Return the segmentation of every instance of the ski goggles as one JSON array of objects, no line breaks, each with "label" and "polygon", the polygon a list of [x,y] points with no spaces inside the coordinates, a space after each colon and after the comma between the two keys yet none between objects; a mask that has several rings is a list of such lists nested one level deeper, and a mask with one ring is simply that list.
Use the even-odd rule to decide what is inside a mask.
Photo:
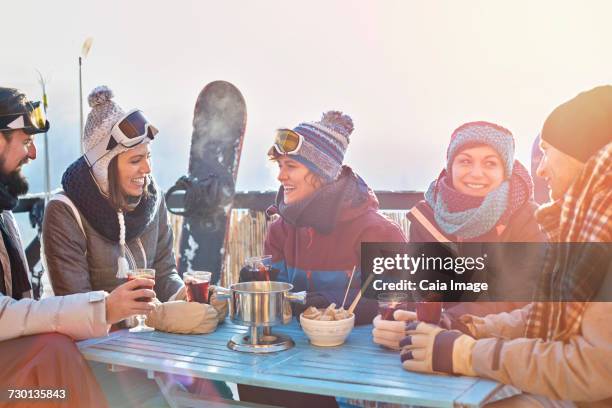
[{"label": "ski goggles", "polygon": [[0,131],[22,130],[26,133],[31,135],[39,133],[43,133],[49,131],[49,123],[47,119],[42,105],[40,101],[37,102],[27,102],[25,106],[26,110],[27,111],[13,114],[0,115]]},{"label": "ski goggles", "polygon": [[109,139],[103,140],[97,144],[89,151],[85,155],[90,167],[112,149],[117,145],[121,145],[127,148],[131,148],[143,142],[148,139],[153,140],[158,131],[145,117],[140,110],[134,109],[129,112],[112,127]]},{"label": "ski goggles", "polygon": [[303,136],[292,130],[288,129],[278,129],[276,132],[275,139],[273,147],[279,154],[287,154],[291,155],[294,154],[298,154],[303,142]]}]

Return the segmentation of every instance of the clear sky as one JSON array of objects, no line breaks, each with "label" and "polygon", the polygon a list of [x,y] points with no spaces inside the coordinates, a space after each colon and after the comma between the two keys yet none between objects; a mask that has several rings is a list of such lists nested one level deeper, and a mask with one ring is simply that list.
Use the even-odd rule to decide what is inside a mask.
[{"label": "clear sky", "polygon": [[[551,109],[583,90],[612,81],[612,23],[612,2],[606,1],[347,1],[317,0],[299,1],[91,1],[2,1],[0,84],[22,88],[34,99],[40,95],[35,67],[49,80],[48,85],[53,188],[59,186],[61,173],[78,155],[78,79],[77,60],[84,39],[93,36],[93,47],[83,66],[85,96],[94,85],[109,84],[123,109],[141,108],[162,132],[153,144],[154,174],[166,190],[187,168],[193,106],[200,89],[211,80],[224,79],[233,83],[244,93],[249,117],[238,184],[240,190],[277,189],[274,172],[265,155],[275,128],[293,126],[302,121],[316,120],[324,110],[341,109],[353,117],[355,129],[346,159],[374,189],[423,190],[443,166],[446,144],[453,129],[466,121],[489,120],[509,128],[516,136],[519,159],[528,166],[530,145]],[[42,159],[26,168],[34,191],[42,191]],[[42,157],[42,141],[37,144]]]}]

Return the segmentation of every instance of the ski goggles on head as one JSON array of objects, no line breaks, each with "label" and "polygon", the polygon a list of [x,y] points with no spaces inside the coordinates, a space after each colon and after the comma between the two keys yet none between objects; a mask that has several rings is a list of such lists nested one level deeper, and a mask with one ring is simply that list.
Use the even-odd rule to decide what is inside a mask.
[{"label": "ski goggles on head", "polygon": [[276,132],[275,139],[273,147],[279,154],[297,154],[302,146],[303,140],[303,136],[292,130],[288,129],[278,129]]},{"label": "ski goggles on head", "polygon": [[153,140],[158,131],[145,117],[143,113],[139,110],[134,109],[129,112],[111,128],[110,138],[101,141],[85,154],[85,156],[90,166],[91,166],[117,145],[121,145],[128,148],[134,147],[148,139]]},{"label": "ski goggles on head", "polygon": [[12,114],[0,115],[0,131],[22,130],[26,133],[32,135],[34,134],[47,132],[49,128],[49,123],[47,119],[41,102],[27,102],[25,106],[26,111]]}]

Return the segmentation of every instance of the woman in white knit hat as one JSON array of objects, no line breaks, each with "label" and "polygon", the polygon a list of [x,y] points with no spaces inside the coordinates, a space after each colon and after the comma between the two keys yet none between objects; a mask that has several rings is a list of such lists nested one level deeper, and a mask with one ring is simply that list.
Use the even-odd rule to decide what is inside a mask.
[{"label": "woman in white knit hat", "polygon": [[87,98],[92,111],[88,115],[82,142],[86,154],[68,167],[62,178],[63,194],[57,196],[47,205],[43,227],[43,237],[46,262],[55,294],[60,295],[97,290],[111,291],[127,276],[128,269],[151,268],[156,270],[155,290],[160,301],[167,301],[184,286],[177,272],[172,248],[173,236],[168,220],[164,199],[151,174],[149,143],[158,132],[137,109],[126,113],[113,99],[113,93],[109,88],[102,86],[94,89]]}]

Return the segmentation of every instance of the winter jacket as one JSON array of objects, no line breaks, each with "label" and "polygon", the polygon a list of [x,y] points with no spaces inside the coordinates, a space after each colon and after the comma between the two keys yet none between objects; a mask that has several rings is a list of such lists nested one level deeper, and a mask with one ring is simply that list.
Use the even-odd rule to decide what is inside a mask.
[{"label": "winter jacket", "polygon": [[[479,296],[477,300],[485,302],[506,297],[517,301],[480,303],[463,303],[446,309],[453,318],[467,313],[482,316],[487,314],[508,311],[521,307],[531,300],[534,288],[538,282],[544,261],[545,245],[535,243],[546,243],[546,237],[540,230],[534,215],[537,205],[529,200],[515,212],[506,225],[498,225],[486,234],[470,240],[458,240],[457,237],[446,234],[437,226],[431,206],[424,199],[406,214],[410,221],[409,242],[434,242],[445,241],[456,242],[459,252],[470,250],[488,254],[486,275],[474,275],[472,281],[486,281],[489,285],[488,296]],[[489,243],[534,243],[534,245],[523,245],[520,260],[516,256],[516,249],[509,248],[506,250],[502,245],[492,245]],[[479,249],[475,248],[478,243],[482,243]],[[462,242],[470,243],[462,246]]]},{"label": "winter jacket", "polygon": [[[479,318],[468,316],[462,318],[474,336],[478,339],[471,352],[473,369],[478,375],[494,379],[517,387],[523,391],[555,399],[575,401],[579,406],[612,407],[612,326],[608,323],[612,312],[611,296],[612,272],[609,245],[612,240],[612,186],[610,182],[612,173],[612,142],[590,159],[562,199],[541,207],[536,215],[550,242],[572,243],[560,246],[560,250],[547,258],[545,280],[540,286],[544,294],[553,294],[552,301],[546,303],[539,300],[518,311]],[[565,301],[558,293],[570,294],[575,292],[586,296],[587,301]],[[599,244],[594,246],[578,244],[586,242]],[[591,251],[596,247],[604,251]]]},{"label": "winter jacket", "polygon": [[[281,217],[271,224],[265,240],[265,252],[272,255],[274,266],[280,270],[278,280],[292,283],[295,291],[304,291],[321,294],[326,300],[321,306],[333,302],[339,307],[342,303],[353,268],[357,267],[351,285],[351,291],[345,305],[349,306],[361,285],[361,244],[367,242],[405,242],[405,237],[399,226],[379,212],[379,204],[375,195],[360,178],[345,166],[342,177],[354,177],[362,188],[363,199],[356,207],[349,201],[343,200],[333,222],[334,226],[330,233],[322,233],[312,226],[296,226]],[[356,313],[359,320],[370,322],[376,313],[374,307],[373,315],[359,319],[359,308]],[[311,211],[307,207],[304,212]],[[364,305],[368,301],[363,299]],[[316,206],[321,203],[312,203]]]},{"label": "winter jacket", "polygon": [[540,339],[524,338],[527,317],[531,304],[514,312],[491,315],[481,318],[472,318],[473,335],[478,339],[472,351],[472,367],[478,375],[512,385],[526,392],[537,394],[560,400],[580,401],[579,406],[592,407],[612,407],[612,395],[610,389],[612,378],[612,328],[608,322],[609,317],[612,313],[612,302],[592,302],[586,309],[580,327],[580,335],[576,335],[566,342],[559,341],[547,342]]},{"label": "winter jacket", "polygon": [[[0,241],[0,260],[4,274],[3,278],[7,289],[7,293],[0,293],[0,341],[7,340],[24,336],[52,332],[57,332],[68,335],[77,340],[106,335],[109,327],[106,323],[105,292],[93,292],[60,297],[51,297],[39,301],[33,300],[31,293],[24,293],[22,299],[18,301],[12,298],[10,281],[11,271],[7,252],[1,239]],[[19,245],[19,251],[27,270],[27,263],[15,219],[10,211],[1,212],[10,234],[14,237],[13,241]]]},{"label": "winter jacket", "polygon": [[[45,257],[55,295],[61,295],[99,290],[111,291],[122,283],[116,276],[117,270],[117,260],[120,254],[119,244],[108,240],[97,231],[78,209],[85,235],[81,229],[70,206],[58,200],[51,200],[47,206],[43,223],[43,241]],[[173,248],[173,236],[163,196],[160,196],[153,220],[145,229],[141,235],[126,242],[126,256],[130,268],[152,268],[156,270],[156,281],[155,290],[158,298],[162,301],[166,301],[184,285],[176,270]]]}]

